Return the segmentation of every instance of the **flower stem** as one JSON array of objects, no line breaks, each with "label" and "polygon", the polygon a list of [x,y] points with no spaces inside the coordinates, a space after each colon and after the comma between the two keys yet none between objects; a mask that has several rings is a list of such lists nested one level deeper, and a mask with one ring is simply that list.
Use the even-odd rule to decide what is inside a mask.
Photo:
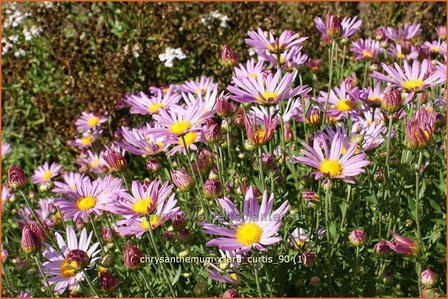
[{"label": "flower stem", "polygon": [[92,282],[90,278],[85,270],[83,270],[84,276],[85,277],[88,284],[90,288],[97,298],[98,297],[99,297],[98,293],[97,292],[93,286]]},{"label": "flower stem", "polygon": [[420,248],[420,255],[417,259],[416,269],[418,277],[419,296],[422,297],[422,291],[421,272],[422,268],[421,257],[424,251],[424,248],[422,243],[422,239],[420,223],[420,211],[419,207],[420,201],[419,202],[420,196],[420,181],[421,177],[420,172],[420,168],[422,161],[423,154],[422,151],[419,151],[419,154],[416,175],[416,183],[415,206],[415,214],[416,228],[417,238]]},{"label": "flower stem", "polygon": [[257,287],[258,295],[259,297],[263,297],[262,295],[259,279],[258,266],[255,266],[254,269],[255,278]]},{"label": "flower stem", "polygon": [[263,167],[262,154],[262,149],[261,145],[259,146],[258,147],[258,153],[259,171],[259,176],[261,183],[262,190],[266,189],[265,188],[264,179]]},{"label": "flower stem", "polygon": [[46,275],[45,275],[43,270],[41,264],[36,255],[34,255],[34,260],[35,258],[36,263],[41,274],[44,279],[44,281],[49,291],[51,298],[54,298],[54,294],[47,279]]},{"label": "flower stem", "polygon": [[91,223],[93,231],[94,231],[94,234],[97,239],[97,240],[99,243],[103,252],[104,254],[105,252],[105,250],[102,243],[100,237],[99,239],[99,235],[95,224],[93,220],[93,217],[91,216],[90,215],[89,219]]},{"label": "flower stem", "polygon": [[326,114],[329,101],[331,87],[332,87],[333,70],[334,58],[334,52],[336,44],[335,40],[333,40],[332,43],[331,49],[328,54],[330,63],[329,66],[329,79],[327,89],[327,95],[323,113],[325,113],[324,114],[321,121],[322,127],[325,123],[326,119]]}]

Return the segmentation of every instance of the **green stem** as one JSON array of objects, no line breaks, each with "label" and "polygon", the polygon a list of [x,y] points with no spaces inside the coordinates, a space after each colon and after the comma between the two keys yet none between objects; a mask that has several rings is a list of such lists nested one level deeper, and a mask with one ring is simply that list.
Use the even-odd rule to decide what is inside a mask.
[{"label": "green stem", "polygon": [[263,297],[262,295],[259,279],[258,267],[257,264],[254,268],[254,271],[256,283],[257,287],[258,295],[260,298]]},{"label": "green stem", "polygon": [[44,281],[49,291],[51,298],[54,298],[54,294],[47,279],[47,276],[45,275],[39,260],[38,259],[36,255],[34,255],[34,260],[35,258],[36,263],[41,274],[44,279]]},{"label": "green stem", "polygon": [[416,183],[415,206],[415,213],[416,229],[417,237],[420,248],[420,255],[417,259],[416,269],[418,277],[419,296],[422,297],[422,291],[421,272],[422,268],[421,257],[424,252],[424,247],[422,243],[422,237],[420,223],[420,207],[419,209],[420,201],[420,181],[421,177],[420,172],[420,168],[422,161],[423,154],[422,151],[419,151],[419,154],[416,175]]},{"label": "green stem", "polygon": [[326,114],[329,101],[331,87],[332,87],[333,70],[334,58],[334,51],[336,44],[335,40],[333,40],[332,43],[331,50],[329,50],[329,55],[328,53],[330,63],[329,66],[329,79],[327,89],[327,95],[325,104],[324,109],[324,114],[321,121],[321,126],[322,128],[326,121]]},{"label": "green stem", "polygon": [[261,183],[262,190],[265,190],[264,178],[263,169],[262,152],[262,147],[260,144],[258,147],[258,152],[259,170],[259,176]]},{"label": "green stem", "polygon": [[370,67],[370,63],[368,60],[365,65],[364,71],[363,82],[362,87],[364,88],[366,84],[368,70]]},{"label": "green stem", "polygon": [[85,277],[88,284],[90,288],[97,298],[98,297],[99,297],[98,293],[97,292],[93,286],[92,282],[90,278],[85,270],[83,270],[84,276]]},{"label": "green stem", "polygon": [[331,181],[328,180],[326,187],[325,204],[325,219],[326,225],[327,249],[327,253],[328,259],[327,257],[328,266],[328,270],[327,274],[328,280],[328,285],[331,296],[331,276],[332,272],[331,263],[330,237],[329,226],[330,221],[329,216],[329,205],[331,198]]},{"label": "green stem", "polygon": [[90,215],[89,219],[91,223],[93,231],[94,231],[94,234],[97,239],[97,241],[98,241],[103,252],[104,254],[105,252],[105,251],[104,247],[102,243],[102,241],[99,237],[99,235],[95,224],[93,220],[93,217],[91,216]]}]

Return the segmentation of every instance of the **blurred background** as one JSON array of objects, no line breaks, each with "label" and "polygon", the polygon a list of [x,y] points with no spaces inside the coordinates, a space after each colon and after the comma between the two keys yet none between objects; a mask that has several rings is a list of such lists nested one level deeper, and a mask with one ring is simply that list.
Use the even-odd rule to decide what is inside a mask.
[{"label": "blurred background", "polygon": [[[251,54],[244,42],[247,32],[258,27],[276,32],[289,29],[310,37],[304,44],[304,51],[312,58],[326,58],[326,50],[312,19],[317,16],[323,16],[329,11],[341,16],[358,16],[364,21],[361,30],[354,38],[371,36],[379,26],[399,26],[406,22],[421,22],[423,30],[420,39],[436,39],[435,27],[446,24],[446,2],[378,3],[142,3],[50,3],[2,3],[3,28],[2,49],[2,108],[3,140],[12,144],[14,151],[6,158],[22,165],[29,172],[35,164],[47,160],[56,160],[67,165],[71,164],[73,157],[64,145],[75,136],[74,122],[83,111],[100,112],[108,111],[111,118],[126,121],[125,110],[115,110],[116,106],[125,94],[148,90],[149,86],[158,86],[193,79],[203,75],[212,76],[224,90],[232,72],[220,65],[220,54],[223,44],[230,44],[244,62]],[[306,84],[312,78],[303,77]]]}]

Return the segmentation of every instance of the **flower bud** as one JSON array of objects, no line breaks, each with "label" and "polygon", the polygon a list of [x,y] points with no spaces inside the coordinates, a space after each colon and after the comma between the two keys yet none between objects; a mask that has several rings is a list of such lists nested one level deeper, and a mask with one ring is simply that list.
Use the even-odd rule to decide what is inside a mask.
[{"label": "flower bud", "polygon": [[141,251],[136,247],[132,245],[131,241],[128,241],[125,247],[123,255],[125,265],[130,269],[135,269],[139,267],[142,263],[141,259],[145,256],[143,252]]},{"label": "flower bud", "polygon": [[407,55],[411,53],[412,47],[411,42],[408,40],[401,40],[400,42],[401,50],[404,55]]},{"label": "flower bud", "polygon": [[223,193],[223,186],[221,182],[217,180],[213,179],[208,179],[204,184],[203,190],[205,197],[211,199],[215,199],[221,197]]},{"label": "flower bud", "polygon": [[27,179],[25,174],[22,168],[13,165],[9,168],[8,173],[8,184],[11,189],[11,190],[16,191],[21,189],[25,187],[27,183]]},{"label": "flower bud", "polygon": [[204,176],[206,175],[213,163],[214,155],[214,154],[207,149],[203,149],[199,154],[197,160],[193,161],[193,169],[195,172],[199,172]]},{"label": "flower bud", "polygon": [[179,232],[179,239],[181,242],[185,242],[189,240],[191,236],[191,235],[190,231],[186,228],[185,228]]},{"label": "flower bud", "polygon": [[100,265],[106,267],[111,267],[114,263],[114,259],[112,255],[108,254],[107,254],[101,258]]},{"label": "flower bud", "polygon": [[233,298],[240,297],[240,295],[237,290],[233,289],[229,289],[223,294],[223,298]]},{"label": "flower bud", "polygon": [[206,122],[206,126],[204,136],[206,140],[207,141],[211,143],[215,143],[220,141],[222,137],[222,132],[220,123],[213,119],[207,119]]},{"label": "flower bud", "polygon": [[319,72],[321,65],[322,61],[319,59],[310,59],[307,65],[311,72],[315,73]]},{"label": "flower bud", "polygon": [[236,113],[234,117],[234,121],[235,125],[239,128],[244,128],[245,126],[244,120],[245,116],[245,114],[244,109],[240,107],[236,112]]},{"label": "flower bud", "polygon": [[305,267],[311,267],[315,264],[317,257],[316,252],[304,252],[302,255],[302,262]]},{"label": "flower bud", "polygon": [[317,276],[313,276],[310,280],[310,284],[314,287],[319,287],[321,283],[321,281],[319,277]]},{"label": "flower bud", "polygon": [[22,233],[21,246],[24,251],[28,253],[35,253],[39,251],[43,248],[44,244],[44,233],[40,227],[36,224],[32,223],[33,224],[25,224],[22,230]]},{"label": "flower bud", "polygon": [[237,104],[235,102],[231,101],[226,97],[228,96],[219,96],[216,102],[216,105],[217,115],[223,118],[228,117],[230,117],[234,115],[238,108]]},{"label": "flower bud", "polygon": [[314,106],[309,110],[308,114],[305,119],[305,123],[312,126],[315,126],[319,124],[321,120],[320,113],[321,113],[320,109],[316,106]]},{"label": "flower bud", "polygon": [[401,94],[401,92],[397,89],[392,89],[392,90],[385,91],[383,100],[381,104],[381,107],[385,112],[390,113],[394,113],[398,111],[402,108],[403,104],[403,100]]},{"label": "flower bud", "polygon": [[376,40],[379,41],[383,41],[385,38],[385,31],[384,27],[379,27],[376,31],[374,35]]},{"label": "flower bud", "polygon": [[432,298],[441,297],[441,295],[438,291],[437,289],[433,288],[428,289],[424,288],[422,291],[422,297],[425,298]]},{"label": "flower bud", "polygon": [[374,178],[375,182],[380,182],[378,183],[384,182],[385,178],[385,174],[384,169],[377,169],[374,175]]},{"label": "flower bud", "polygon": [[122,154],[119,152],[111,151],[104,154],[103,153],[102,157],[106,163],[106,164],[110,170],[111,171],[121,171],[127,168],[128,165],[126,160]]},{"label": "flower bud", "polygon": [[171,177],[175,186],[181,191],[184,192],[189,190],[193,187],[195,183],[194,179],[186,170],[182,169],[180,170],[173,170],[171,173]]},{"label": "flower bud", "polygon": [[157,160],[153,159],[149,159],[146,163],[146,167],[149,172],[157,172],[160,168],[161,167],[160,164]]},{"label": "flower bud", "polygon": [[108,228],[103,226],[102,229],[102,236],[103,240],[107,243],[109,243],[113,241],[113,237],[114,231]]},{"label": "flower bud", "polygon": [[367,239],[367,235],[365,231],[361,229],[354,229],[349,235],[349,240],[352,245],[358,247],[363,246]]},{"label": "flower bud", "polygon": [[112,273],[108,270],[104,271],[99,273],[99,281],[102,289],[108,292],[115,290],[118,286],[118,281],[117,279],[113,277]]},{"label": "flower bud", "polygon": [[429,269],[425,269],[421,274],[421,281],[423,285],[427,288],[431,288],[436,284],[438,280],[438,276],[436,273]]},{"label": "flower bud", "polygon": [[5,263],[7,261],[9,254],[7,250],[6,249],[2,249],[1,252],[1,257],[2,263]]},{"label": "flower bud", "polygon": [[337,39],[341,37],[343,30],[342,26],[338,17],[335,15],[331,13],[327,13],[326,19],[326,23],[327,35],[332,39]]},{"label": "flower bud", "polygon": [[392,272],[388,271],[389,272],[385,272],[383,276],[383,283],[387,285],[392,283],[394,279],[394,276]]},{"label": "flower bud", "polygon": [[398,233],[392,232],[393,240],[393,241],[387,243],[390,248],[391,249],[397,253],[400,254],[407,256],[413,256],[417,254],[419,250],[419,246],[418,245],[415,241],[411,239],[397,234]]},{"label": "flower bud", "polygon": [[237,54],[229,45],[224,45],[221,55],[221,61],[223,65],[228,66],[234,66],[238,64],[239,60],[239,58]]},{"label": "flower bud", "polygon": [[374,245],[374,254],[378,256],[383,256],[387,255],[390,251],[390,249],[387,243],[388,242],[384,240],[380,240],[379,242]]},{"label": "flower bud", "polygon": [[82,269],[88,267],[90,263],[90,258],[88,254],[84,251],[79,249],[74,249],[70,251],[66,254],[66,258],[65,258],[68,264],[72,262],[76,262],[76,265],[79,265],[79,268]]}]

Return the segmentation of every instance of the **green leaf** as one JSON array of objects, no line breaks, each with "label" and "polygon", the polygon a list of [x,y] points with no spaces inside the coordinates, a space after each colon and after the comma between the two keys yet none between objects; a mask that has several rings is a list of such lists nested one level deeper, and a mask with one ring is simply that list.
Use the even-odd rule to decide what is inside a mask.
[{"label": "green leaf", "polygon": [[174,286],[177,281],[179,280],[181,274],[181,270],[182,268],[183,267],[179,266],[178,271],[177,269],[175,277],[172,282],[172,286]]}]

